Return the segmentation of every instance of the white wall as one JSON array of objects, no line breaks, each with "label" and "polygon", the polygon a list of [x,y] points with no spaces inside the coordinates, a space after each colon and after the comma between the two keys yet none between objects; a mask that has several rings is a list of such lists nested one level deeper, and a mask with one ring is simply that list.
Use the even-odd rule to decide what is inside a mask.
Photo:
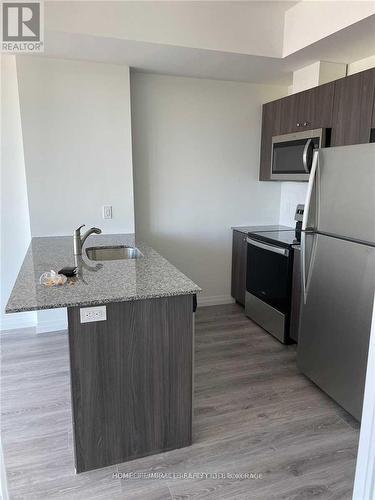
[{"label": "white wall", "polygon": [[23,260],[30,241],[30,231],[29,214],[22,137],[18,92],[16,65],[15,57],[2,55],[1,60],[1,302],[1,329],[9,329],[20,325],[24,326],[33,325],[35,320],[35,313],[23,313],[11,315],[5,315],[4,310],[12,288]]},{"label": "white wall", "polygon": [[366,0],[320,1],[303,0],[298,2],[285,12],[284,36],[283,49],[283,58],[299,50],[349,26],[375,13],[375,2]]},{"label": "white wall", "polygon": [[279,219],[279,224],[290,226],[294,227],[295,224],[294,217],[297,204],[304,204],[306,196],[308,183],[306,182],[281,182],[280,210]]},{"label": "white wall", "polygon": [[89,2],[66,1],[62,2],[45,2],[45,21],[47,30],[61,32],[82,33],[98,36],[141,41],[187,47],[200,48],[246,54],[254,54],[262,56],[280,57],[282,53],[284,17],[285,10],[292,2],[281,1],[253,2],[210,2],[204,1],[128,2]]},{"label": "white wall", "polygon": [[321,61],[317,61],[309,65],[294,71],[293,76],[293,80],[292,93],[300,92],[332,81],[346,76],[346,64],[340,63]]},{"label": "white wall", "polygon": [[271,224],[278,222],[280,195],[280,183],[258,183],[261,112],[261,104],[286,94],[286,88],[238,83],[135,73],[131,74],[136,222],[137,236],[153,246],[203,288],[202,299],[206,304],[230,301],[230,290],[232,225]]},{"label": "white wall", "polygon": [[[134,232],[134,212],[130,104],[129,68],[125,66],[53,59],[26,56],[17,58],[17,63],[28,194],[32,236],[70,235],[76,227],[84,223],[89,227],[94,226],[100,227],[105,233]],[[37,332],[66,328],[66,309],[38,312]],[[113,206],[113,220],[102,220],[102,207],[105,203]]]},{"label": "white wall", "polygon": [[373,55],[368,57],[348,64],[348,72],[347,70],[348,75],[349,75],[362,71],[373,68],[375,67],[375,55]]},{"label": "white wall", "polygon": [[[23,56],[17,59],[18,77],[20,93],[20,102],[32,236],[70,235],[81,224],[100,227],[106,233],[134,231],[134,212],[131,137],[129,68],[124,66]],[[113,220],[102,220],[102,207],[105,203],[113,206]]]}]

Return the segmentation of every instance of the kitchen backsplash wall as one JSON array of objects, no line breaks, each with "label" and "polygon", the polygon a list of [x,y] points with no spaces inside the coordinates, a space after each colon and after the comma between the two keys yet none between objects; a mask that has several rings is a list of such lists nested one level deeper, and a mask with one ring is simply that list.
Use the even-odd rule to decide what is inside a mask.
[{"label": "kitchen backsplash wall", "polygon": [[283,225],[291,226],[295,225],[294,217],[297,204],[304,204],[306,196],[308,183],[306,182],[282,182],[281,185],[280,208],[280,212],[279,223]]}]

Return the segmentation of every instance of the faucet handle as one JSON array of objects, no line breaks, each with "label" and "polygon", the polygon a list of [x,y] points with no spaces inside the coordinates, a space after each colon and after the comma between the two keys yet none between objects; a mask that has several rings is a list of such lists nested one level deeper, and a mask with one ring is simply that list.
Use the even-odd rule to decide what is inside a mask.
[{"label": "faucet handle", "polygon": [[80,232],[81,228],[85,226],[85,224],[82,224],[82,225],[78,227],[75,231],[76,234],[80,234]]}]

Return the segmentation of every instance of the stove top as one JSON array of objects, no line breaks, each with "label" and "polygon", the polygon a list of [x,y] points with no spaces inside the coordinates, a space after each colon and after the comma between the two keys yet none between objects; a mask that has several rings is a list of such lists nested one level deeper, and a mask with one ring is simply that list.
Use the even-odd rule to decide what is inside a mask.
[{"label": "stove top", "polygon": [[287,248],[291,247],[293,245],[299,245],[300,241],[297,239],[297,235],[295,230],[281,230],[277,231],[263,231],[249,232],[248,235],[251,239],[257,240]]},{"label": "stove top", "polygon": [[255,233],[264,232],[269,232],[286,231],[290,231],[295,229],[292,227],[281,225],[265,225],[263,226],[255,226],[249,227],[249,232],[257,232]]}]

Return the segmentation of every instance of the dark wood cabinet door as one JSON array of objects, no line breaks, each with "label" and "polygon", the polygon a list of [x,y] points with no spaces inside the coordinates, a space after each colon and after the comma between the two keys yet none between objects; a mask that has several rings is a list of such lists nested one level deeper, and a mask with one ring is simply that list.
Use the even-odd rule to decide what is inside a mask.
[{"label": "dark wood cabinet door", "polygon": [[332,127],[334,96],[335,83],[333,82],[318,86],[302,93],[305,94],[303,98],[303,103],[300,123],[305,130],[321,128],[328,128]]},{"label": "dark wood cabinet door", "polygon": [[298,131],[301,129],[298,125],[301,121],[301,117],[302,113],[301,110],[303,106],[303,92],[294,95],[290,95],[282,99],[280,108],[281,108],[280,115],[281,113],[280,124],[280,134],[286,134]]},{"label": "dark wood cabinet door", "polygon": [[333,146],[367,143],[370,139],[370,134],[373,110],[373,106],[375,90],[375,69],[371,69],[340,79],[335,82],[335,87],[331,144]]},{"label": "dark wood cabinet door", "polygon": [[333,82],[288,96],[282,100],[281,107],[281,111],[280,128],[281,134],[284,134],[319,128],[328,128],[332,126],[333,103],[334,97],[334,83]]},{"label": "dark wood cabinet door", "polygon": [[193,300],[193,296],[187,295],[106,304],[107,312],[107,321],[80,323],[80,307],[68,307],[68,313],[74,441],[76,468],[78,473],[173,449],[190,446],[192,438]]},{"label": "dark wood cabinet door", "polygon": [[245,304],[246,278],[247,247],[246,238],[246,234],[239,231],[233,230],[232,260],[231,296],[239,303],[243,305]]},{"label": "dark wood cabinet door", "polygon": [[261,146],[260,151],[260,167],[259,180],[270,180],[271,166],[272,136],[280,134],[280,120],[281,100],[277,100],[263,105],[262,112]]}]

